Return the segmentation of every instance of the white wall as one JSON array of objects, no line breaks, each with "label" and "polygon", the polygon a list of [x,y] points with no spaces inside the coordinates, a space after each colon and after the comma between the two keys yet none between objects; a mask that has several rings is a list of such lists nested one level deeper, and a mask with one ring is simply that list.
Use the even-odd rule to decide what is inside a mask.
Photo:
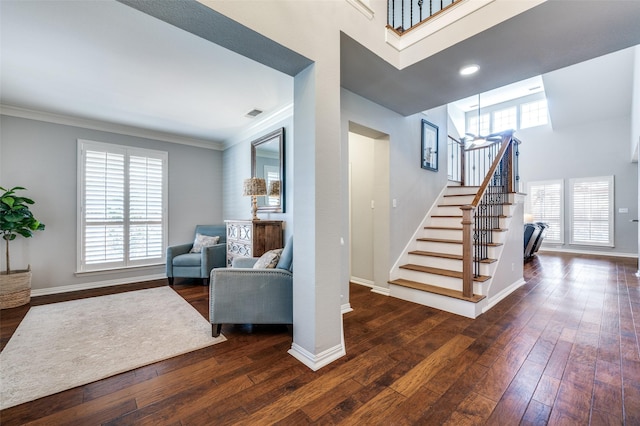
[{"label": "white wall", "polygon": [[75,276],[77,249],[77,139],[81,139],[167,151],[169,155],[168,165],[169,181],[169,231],[168,244],[184,243],[192,241],[195,224],[222,224],[222,153],[218,151],[94,130],[2,115],[0,119],[0,147],[2,151],[0,185],[4,187],[23,186],[28,189],[28,194],[36,203],[33,209],[35,216],[47,226],[44,232],[38,232],[32,239],[17,239],[11,245],[12,267],[18,269],[30,263],[33,271],[32,289],[37,290],[99,282],[130,282],[153,275],[164,275],[164,265],[123,272]]},{"label": "white wall", "polygon": [[[560,248],[566,250],[578,250],[604,253],[634,254],[638,252],[637,225],[629,221],[638,217],[638,165],[630,161],[628,150],[631,124],[628,117],[617,118],[565,128],[559,131],[553,131],[549,125],[520,130],[515,135],[523,142],[520,147],[520,174],[524,192],[527,192],[527,182],[554,179],[563,179],[565,187],[565,224],[564,245]],[[572,178],[603,176],[614,175],[615,195],[614,215],[615,233],[615,248],[569,245],[569,207],[568,180]],[[628,213],[619,213],[618,208],[629,208]]]},{"label": "white wall", "polygon": [[351,263],[351,276],[359,281],[368,281],[373,284],[374,279],[373,264],[374,242],[374,215],[371,203],[374,198],[374,182],[376,171],[374,167],[374,139],[349,132],[350,194],[351,228],[350,236],[351,240],[351,249],[350,253]]}]

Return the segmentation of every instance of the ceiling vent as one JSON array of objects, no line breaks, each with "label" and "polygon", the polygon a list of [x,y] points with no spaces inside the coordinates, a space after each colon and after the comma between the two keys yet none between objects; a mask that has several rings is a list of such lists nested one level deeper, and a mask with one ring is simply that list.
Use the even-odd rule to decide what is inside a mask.
[{"label": "ceiling vent", "polygon": [[258,109],[254,109],[250,111],[244,116],[250,118],[254,118],[259,115],[263,113],[263,111]]}]

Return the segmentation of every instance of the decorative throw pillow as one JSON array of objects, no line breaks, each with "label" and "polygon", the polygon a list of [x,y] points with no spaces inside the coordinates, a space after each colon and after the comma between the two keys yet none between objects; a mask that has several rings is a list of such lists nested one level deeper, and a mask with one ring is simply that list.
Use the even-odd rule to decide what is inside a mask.
[{"label": "decorative throw pillow", "polygon": [[282,253],[283,249],[274,249],[276,250],[271,250],[263,254],[254,265],[253,268],[258,269],[271,269],[275,268],[279,260]]},{"label": "decorative throw pillow", "polygon": [[200,234],[196,234],[196,235],[192,249],[189,251],[192,253],[200,253],[202,250],[202,248],[212,246],[218,244],[220,237],[218,236],[209,236]]}]

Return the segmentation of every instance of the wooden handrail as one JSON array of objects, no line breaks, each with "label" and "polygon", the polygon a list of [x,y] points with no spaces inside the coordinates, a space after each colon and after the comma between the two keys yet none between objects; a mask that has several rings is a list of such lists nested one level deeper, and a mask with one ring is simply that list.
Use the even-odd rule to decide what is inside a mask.
[{"label": "wooden handrail", "polygon": [[512,140],[512,133],[503,135],[502,144],[500,150],[496,156],[491,166],[487,172],[483,181],[471,204],[475,208],[480,202],[496,170]]},{"label": "wooden handrail", "polygon": [[[461,222],[463,230],[463,265],[462,269],[463,279],[463,295],[468,298],[473,296],[473,267],[474,258],[478,253],[474,254],[473,247],[474,243],[473,228],[475,211],[483,198],[485,193],[489,187],[498,167],[502,161],[507,152],[512,152],[509,148],[514,144],[520,143],[513,136],[513,132],[511,131],[502,135],[502,140],[500,149],[494,159],[484,178],[482,183],[471,203],[460,207],[462,211],[463,217]],[[509,192],[513,192],[513,167],[509,167],[506,171],[508,175],[506,185]],[[509,161],[514,162],[513,157]],[[478,256],[478,263],[481,257]],[[492,145],[488,145],[483,148],[485,148]]]}]

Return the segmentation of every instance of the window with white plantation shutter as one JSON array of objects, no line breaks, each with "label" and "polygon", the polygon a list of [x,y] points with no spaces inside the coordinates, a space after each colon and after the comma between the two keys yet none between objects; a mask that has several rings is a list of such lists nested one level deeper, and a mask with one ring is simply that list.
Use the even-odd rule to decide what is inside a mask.
[{"label": "window with white plantation shutter", "polygon": [[614,247],[614,217],[613,213],[614,199],[614,176],[583,178],[570,179],[571,237],[571,244],[608,246]]},{"label": "window with white plantation shutter", "polygon": [[80,207],[79,226],[79,249],[78,272],[112,269],[163,263],[165,258],[167,181],[167,153],[89,141],[79,140],[79,184],[78,199]]},{"label": "window with white plantation shutter", "polygon": [[563,211],[564,197],[563,180],[548,180],[550,181],[529,182],[528,187],[527,198],[528,206],[527,210],[533,215],[533,222],[544,222],[549,225],[543,243],[556,243],[560,244],[564,242],[564,215]]}]

